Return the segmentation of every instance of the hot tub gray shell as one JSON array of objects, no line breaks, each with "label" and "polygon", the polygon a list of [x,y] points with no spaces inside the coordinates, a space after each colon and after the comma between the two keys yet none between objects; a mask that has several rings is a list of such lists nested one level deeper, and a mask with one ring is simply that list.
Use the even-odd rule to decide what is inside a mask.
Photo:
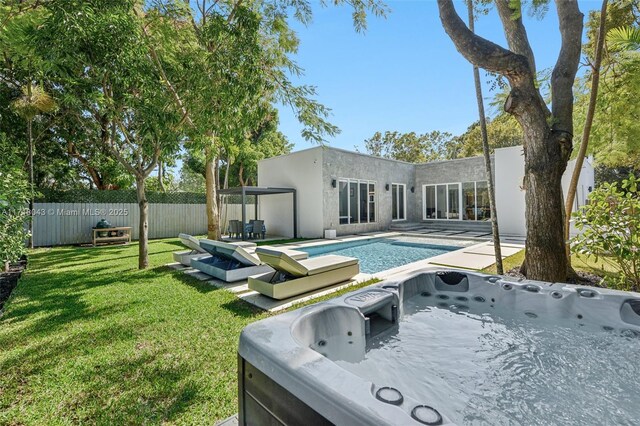
[{"label": "hot tub gray shell", "polygon": [[[398,275],[393,278],[333,299],[269,318],[249,325],[241,333],[238,353],[239,425],[423,425],[411,417],[412,408],[429,401],[414,401],[407,397],[400,405],[386,404],[375,397],[376,389],[394,384],[369,382],[342,368],[322,354],[316,342],[335,332],[337,326],[341,331],[349,330],[350,343],[363,352],[368,329],[366,316],[375,310],[390,320],[393,314],[387,307],[397,306],[400,310],[397,315],[402,316],[402,300],[422,291],[445,294],[455,298],[463,293],[471,299],[478,296],[521,312],[536,311],[543,315],[550,309],[561,310],[562,320],[589,323],[640,334],[640,294],[565,284],[511,279],[459,270],[467,279],[455,285],[446,283],[436,276],[448,271],[432,268],[426,268],[415,272]],[[453,425],[443,410],[439,410],[442,417],[441,425]]]}]

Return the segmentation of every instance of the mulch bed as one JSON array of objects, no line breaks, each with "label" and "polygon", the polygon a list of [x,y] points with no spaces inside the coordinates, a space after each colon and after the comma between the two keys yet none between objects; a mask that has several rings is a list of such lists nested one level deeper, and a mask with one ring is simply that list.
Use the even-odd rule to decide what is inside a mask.
[{"label": "mulch bed", "polygon": [[[566,283],[573,284],[589,286],[603,287],[602,282],[601,284],[603,278],[597,275],[581,271],[576,271],[577,275],[578,275],[577,279],[568,279]],[[504,275],[523,279],[527,279],[524,275],[520,273],[520,267],[514,267]]]},{"label": "mulch bed", "polygon": [[17,263],[11,264],[9,272],[0,272],[0,314],[4,305],[4,304],[11,294],[14,289],[17,285],[19,279],[23,272],[26,268],[27,262],[26,258],[22,257],[24,258]]}]

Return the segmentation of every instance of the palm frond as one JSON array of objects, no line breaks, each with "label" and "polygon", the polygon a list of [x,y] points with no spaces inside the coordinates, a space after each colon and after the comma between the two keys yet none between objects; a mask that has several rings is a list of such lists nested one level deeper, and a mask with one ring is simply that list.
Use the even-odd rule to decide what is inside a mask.
[{"label": "palm frond", "polygon": [[57,107],[55,100],[47,93],[45,89],[37,85],[32,85],[30,90],[28,86],[23,86],[22,89],[23,94],[18,98],[12,102],[12,106],[18,115],[26,119],[33,119],[37,114],[46,113],[54,111]]},{"label": "palm frond", "polygon": [[619,50],[640,50],[640,28],[635,28],[630,26],[628,27],[621,27],[610,29],[607,34],[607,41],[610,47]]}]

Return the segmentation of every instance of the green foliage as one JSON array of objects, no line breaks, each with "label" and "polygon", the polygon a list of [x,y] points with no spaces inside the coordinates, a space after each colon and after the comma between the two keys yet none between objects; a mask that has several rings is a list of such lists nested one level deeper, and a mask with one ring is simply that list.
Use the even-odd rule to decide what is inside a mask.
[{"label": "green foliage", "polygon": [[[495,117],[487,119],[487,131],[490,150],[492,151],[497,148],[515,146],[523,144],[523,139],[522,130],[515,119],[509,114],[502,112]],[[456,138],[454,143],[455,147],[455,158],[461,158],[482,155],[483,151],[482,146],[482,136],[479,122],[475,122],[468,128],[466,132]]]},{"label": "green foliage", "polygon": [[[136,190],[121,190],[99,191],[88,189],[78,189],[61,191],[46,189],[40,189],[40,195],[36,198],[36,202],[49,203],[137,203]],[[146,192],[148,202],[151,204],[205,204],[206,198],[203,191],[197,192],[177,192],[173,191],[163,192],[150,190]]]},{"label": "green foliage", "polygon": [[29,217],[27,207],[31,192],[27,179],[23,171],[18,168],[7,165],[4,161],[0,161],[0,270],[4,268],[7,263],[18,260],[26,251],[25,242],[29,235],[25,225]]},{"label": "green foliage", "polygon": [[575,225],[582,233],[575,237],[571,243],[572,252],[595,257],[596,263],[600,258],[607,262],[612,262],[621,272],[617,283],[621,289],[636,291],[640,290],[640,183],[632,173],[619,187],[617,183],[606,183],[591,193],[589,197],[589,203],[581,208],[578,212],[574,213]]},{"label": "green foliage", "polygon": [[[629,1],[616,1],[609,4],[606,20],[606,28],[609,35],[606,40],[594,121],[589,143],[589,154],[593,155],[598,164],[608,167],[616,168],[627,167],[636,168],[640,166],[640,105],[637,100],[640,95],[640,52],[631,50],[621,50],[614,34],[623,35],[631,35],[638,30],[638,3]],[[589,101],[590,89],[590,71],[585,76],[577,81],[575,93],[575,106],[574,110],[575,134],[581,134]],[[593,61],[596,38],[599,24],[599,12],[592,11],[586,24],[587,41],[583,47],[584,53],[588,60]],[[617,28],[626,28],[625,33],[615,30]]]},{"label": "green foliage", "polygon": [[387,131],[383,133],[377,132],[370,138],[365,140],[365,148],[370,155],[386,158],[415,163],[423,163],[450,158],[448,151],[451,148],[453,137],[450,133],[437,131],[423,134],[417,134],[414,132],[406,133],[402,133],[395,131]]},{"label": "green foliage", "polygon": [[640,50],[640,28],[626,27],[618,27],[610,30],[607,34],[607,41],[612,48],[623,50]]}]

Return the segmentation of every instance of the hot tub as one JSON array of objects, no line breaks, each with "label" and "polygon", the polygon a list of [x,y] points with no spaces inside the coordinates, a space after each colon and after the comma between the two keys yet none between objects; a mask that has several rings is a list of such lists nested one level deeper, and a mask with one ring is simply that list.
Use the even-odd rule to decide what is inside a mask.
[{"label": "hot tub", "polygon": [[239,349],[239,420],[242,425],[287,424],[390,425],[513,424],[640,424],[640,383],[640,294],[533,281],[519,281],[469,272],[425,269],[362,289],[331,300],[256,322],[242,330]]}]

